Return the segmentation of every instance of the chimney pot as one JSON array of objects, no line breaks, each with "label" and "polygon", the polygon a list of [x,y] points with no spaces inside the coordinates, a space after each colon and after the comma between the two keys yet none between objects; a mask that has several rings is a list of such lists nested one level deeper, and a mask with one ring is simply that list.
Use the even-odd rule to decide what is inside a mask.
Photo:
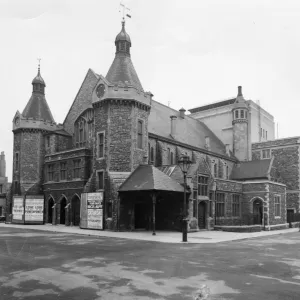
[{"label": "chimney pot", "polygon": [[185,118],[185,114],[186,110],[183,108],[182,107],[179,111],[180,113],[180,117],[184,119]]}]

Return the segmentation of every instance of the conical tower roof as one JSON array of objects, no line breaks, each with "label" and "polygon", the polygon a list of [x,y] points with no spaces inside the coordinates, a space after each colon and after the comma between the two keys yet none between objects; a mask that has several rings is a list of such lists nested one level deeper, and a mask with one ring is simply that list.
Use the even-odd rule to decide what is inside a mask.
[{"label": "conical tower roof", "polygon": [[37,76],[33,79],[32,83],[33,87],[33,91],[31,96],[22,114],[24,118],[32,118],[36,120],[45,120],[50,122],[54,122],[54,120],[52,114],[45,98],[44,92],[45,84],[45,83],[40,73],[40,67],[39,67]]},{"label": "conical tower roof", "polygon": [[106,76],[106,78],[110,83],[114,84],[129,85],[133,86],[139,90],[143,91],[143,88],[131,60],[130,54],[131,40],[129,36],[125,30],[125,22],[123,19],[121,32],[118,34],[115,40],[116,50],[116,54],[113,62]]}]

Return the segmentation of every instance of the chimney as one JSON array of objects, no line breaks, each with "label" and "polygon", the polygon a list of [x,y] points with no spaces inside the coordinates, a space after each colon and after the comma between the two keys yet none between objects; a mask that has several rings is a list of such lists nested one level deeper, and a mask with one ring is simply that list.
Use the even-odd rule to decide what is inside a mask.
[{"label": "chimney", "polygon": [[178,111],[180,112],[180,116],[183,120],[185,118],[185,114],[186,110],[183,108],[182,108]]},{"label": "chimney", "polygon": [[205,138],[205,147],[208,151],[212,150],[210,148],[210,138],[211,137],[207,136]]},{"label": "chimney", "polygon": [[176,132],[176,122],[177,116],[173,115],[171,117],[170,115],[171,123],[171,135],[173,138]]},{"label": "chimney", "polygon": [[242,86],[238,86],[238,96],[242,96]]},{"label": "chimney", "polygon": [[226,146],[226,155],[229,156],[230,156],[230,145],[228,144],[224,145]]}]

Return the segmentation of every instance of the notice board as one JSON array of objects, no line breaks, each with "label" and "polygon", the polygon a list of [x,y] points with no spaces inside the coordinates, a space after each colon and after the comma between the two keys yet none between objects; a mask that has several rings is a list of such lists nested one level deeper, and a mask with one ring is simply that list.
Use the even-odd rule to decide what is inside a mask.
[{"label": "notice board", "polygon": [[81,228],[103,230],[103,192],[97,192],[95,193],[85,193],[81,194],[81,218],[80,225],[81,223]]},{"label": "notice board", "polygon": [[25,201],[25,223],[36,224],[43,224],[44,220],[44,196],[40,195],[27,195]]},{"label": "notice board", "polygon": [[12,223],[24,223],[24,197],[22,196],[13,196],[12,216]]}]

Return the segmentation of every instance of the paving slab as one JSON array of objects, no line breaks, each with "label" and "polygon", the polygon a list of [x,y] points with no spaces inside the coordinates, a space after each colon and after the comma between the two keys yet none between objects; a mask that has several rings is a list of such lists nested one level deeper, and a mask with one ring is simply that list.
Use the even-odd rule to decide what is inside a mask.
[{"label": "paving slab", "polygon": [[[82,229],[76,226],[53,225],[49,224],[41,225],[25,225],[0,223],[0,228],[15,228],[46,231],[73,234],[79,234],[83,235],[105,237],[127,239],[149,241],[165,243],[187,243],[182,241],[182,232],[161,231],[157,231],[156,235],[152,235],[152,231],[114,232],[116,231],[96,230]],[[290,228],[290,229],[244,233],[233,232],[215,231],[202,230],[195,232],[188,233],[188,243],[199,244],[206,244],[217,243],[240,240],[283,234],[297,232],[299,232],[299,239],[300,235],[299,228]]]}]

